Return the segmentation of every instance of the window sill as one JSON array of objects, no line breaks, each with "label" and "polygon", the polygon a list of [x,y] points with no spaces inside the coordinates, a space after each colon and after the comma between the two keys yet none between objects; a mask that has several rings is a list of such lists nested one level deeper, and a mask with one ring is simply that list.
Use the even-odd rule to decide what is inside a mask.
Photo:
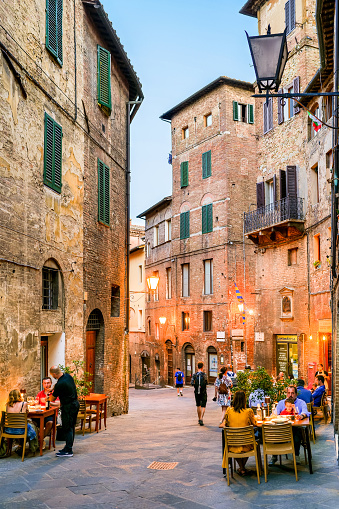
[{"label": "window sill", "polygon": [[285,321],[292,321],[294,320],[294,316],[290,315],[292,316],[280,316],[280,320]]}]

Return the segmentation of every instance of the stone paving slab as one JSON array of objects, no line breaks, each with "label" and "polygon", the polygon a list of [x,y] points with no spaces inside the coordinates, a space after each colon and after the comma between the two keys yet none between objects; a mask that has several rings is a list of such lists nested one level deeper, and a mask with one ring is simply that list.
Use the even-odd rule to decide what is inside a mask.
[{"label": "stone paving slab", "polygon": [[[267,484],[261,476],[261,485],[257,483],[254,458],[250,458],[247,467],[252,470],[252,475],[242,478],[235,473],[229,488],[222,474],[221,431],[218,427],[222,411],[212,400],[214,387],[210,387],[204,427],[198,425],[192,388],[184,388],[184,398],[177,398],[175,390],[167,388],[150,391],[130,390],[130,414],[108,418],[108,429],[97,433],[76,434],[73,458],[57,458],[54,451],[44,451],[44,456],[27,456],[23,463],[17,455],[0,460],[0,509],[7,509],[41,509],[98,509],[104,508],[127,509],[224,509],[229,506],[233,509],[291,509],[295,506],[302,509],[339,508],[339,471],[336,460],[332,425],[317,425],[317,443],[312,445],[314,476],[310,475],[304,461],[298,468],[299,480],[296,484],[291,458],[283,461],[283,466],[270,467]],[[174,469],[165,471],[146,468],[154,461],[179,462]]]}]

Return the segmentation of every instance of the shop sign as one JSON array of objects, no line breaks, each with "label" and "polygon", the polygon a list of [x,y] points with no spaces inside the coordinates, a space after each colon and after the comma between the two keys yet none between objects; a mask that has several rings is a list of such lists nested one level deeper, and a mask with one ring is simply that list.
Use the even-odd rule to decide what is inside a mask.
[{"label": "shop sign", "polygon": [[331,333],[332,331],[332,321],[329,317],[329,319],[319,319],[319,332],[322,333]]},{"label": "shop sign", "polygon": [[243,338],[244,334],[244,333],[243,329],[232,329],[232,338],[237,339]]},{"label": "shop sign", "polygon": [[255,341],[265,342],[264,341],[264,332],[255,332]]},{"label": "shop sign", "polygon": [[277,342],[285,341],[290,342],[297,343],[297,335],[276,335]]},{"label": "shop sign", "polygon": [[217,331],[217,341],[220,342],[225,342],[225,331]]}]

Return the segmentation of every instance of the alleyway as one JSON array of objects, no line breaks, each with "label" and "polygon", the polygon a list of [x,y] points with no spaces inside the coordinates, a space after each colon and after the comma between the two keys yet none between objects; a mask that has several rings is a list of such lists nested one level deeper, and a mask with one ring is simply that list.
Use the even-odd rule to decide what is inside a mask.
[{"label": "alleyway", "polygon": [[[212,400],[214,389],[210,387],[204,427],[198,427],[192,388],[185,389],[184,397],[178,398],[174,389],[163,389],[146,391],[130,389],[130,414],[109,419],[107,431],[102,431],[98,434],[77,435],[74,450],[74,458],[56,458],[53,451],[46,451],[42,457],[27,457],[23,463],[16,455],[0,461],[0,508],[103,508],[153,509],[168,508],[192,509],[215,508],[249,509],[254,507],[283,509],[288,508],[337,508],[339,504],[339,470],[336,465],[332,426],[318,426],[318,439],[316,445],[312,447],[314,475],[310,476],[304,462],[298,467],[299,483],[295,482],[293,471],[288,468],[271,467],[266,485],[262,476],[258,486],[254,470],[251,477],[240,478],[237,474],[228,487],[221,470],[221,437],[219,428],[220,410]],[[174,469],[165,471],[146,469],[154,461],[179,462]],[[248,466],[253,469],[254,461],[250,459]]]}]

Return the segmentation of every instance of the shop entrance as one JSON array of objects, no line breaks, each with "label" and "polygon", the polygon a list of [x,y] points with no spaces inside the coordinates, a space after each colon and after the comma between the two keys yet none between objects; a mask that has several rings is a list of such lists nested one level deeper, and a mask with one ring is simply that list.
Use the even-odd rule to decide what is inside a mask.
[{"label": "shop entrance", "polygon": [[167,340],[165,344],[166,344],[167,358],[167,370],[168,374],[167,378],[168,382],[168,385],[172,386],[173,384],[173,346],[171,341]]},{"label": "shop entrance", "polygon": [[286,378],[291,378],[298,379],[298,352],[297,335],[276,335],[277,367],[277,374],[283,372]]},{"label": "shop entrance", "polygon": [[190,344],[185,347],[185,383],[189,384],[191,381],[192,374],[196,373],[195,372],[195,353],[193,348]]},{"label": "shop entrance", "polygon": [[217,377],[218,371],[217,351],[214,347],[210,346],[207,350],[208,356],[208,382],[210,383],[214,383]]}]

